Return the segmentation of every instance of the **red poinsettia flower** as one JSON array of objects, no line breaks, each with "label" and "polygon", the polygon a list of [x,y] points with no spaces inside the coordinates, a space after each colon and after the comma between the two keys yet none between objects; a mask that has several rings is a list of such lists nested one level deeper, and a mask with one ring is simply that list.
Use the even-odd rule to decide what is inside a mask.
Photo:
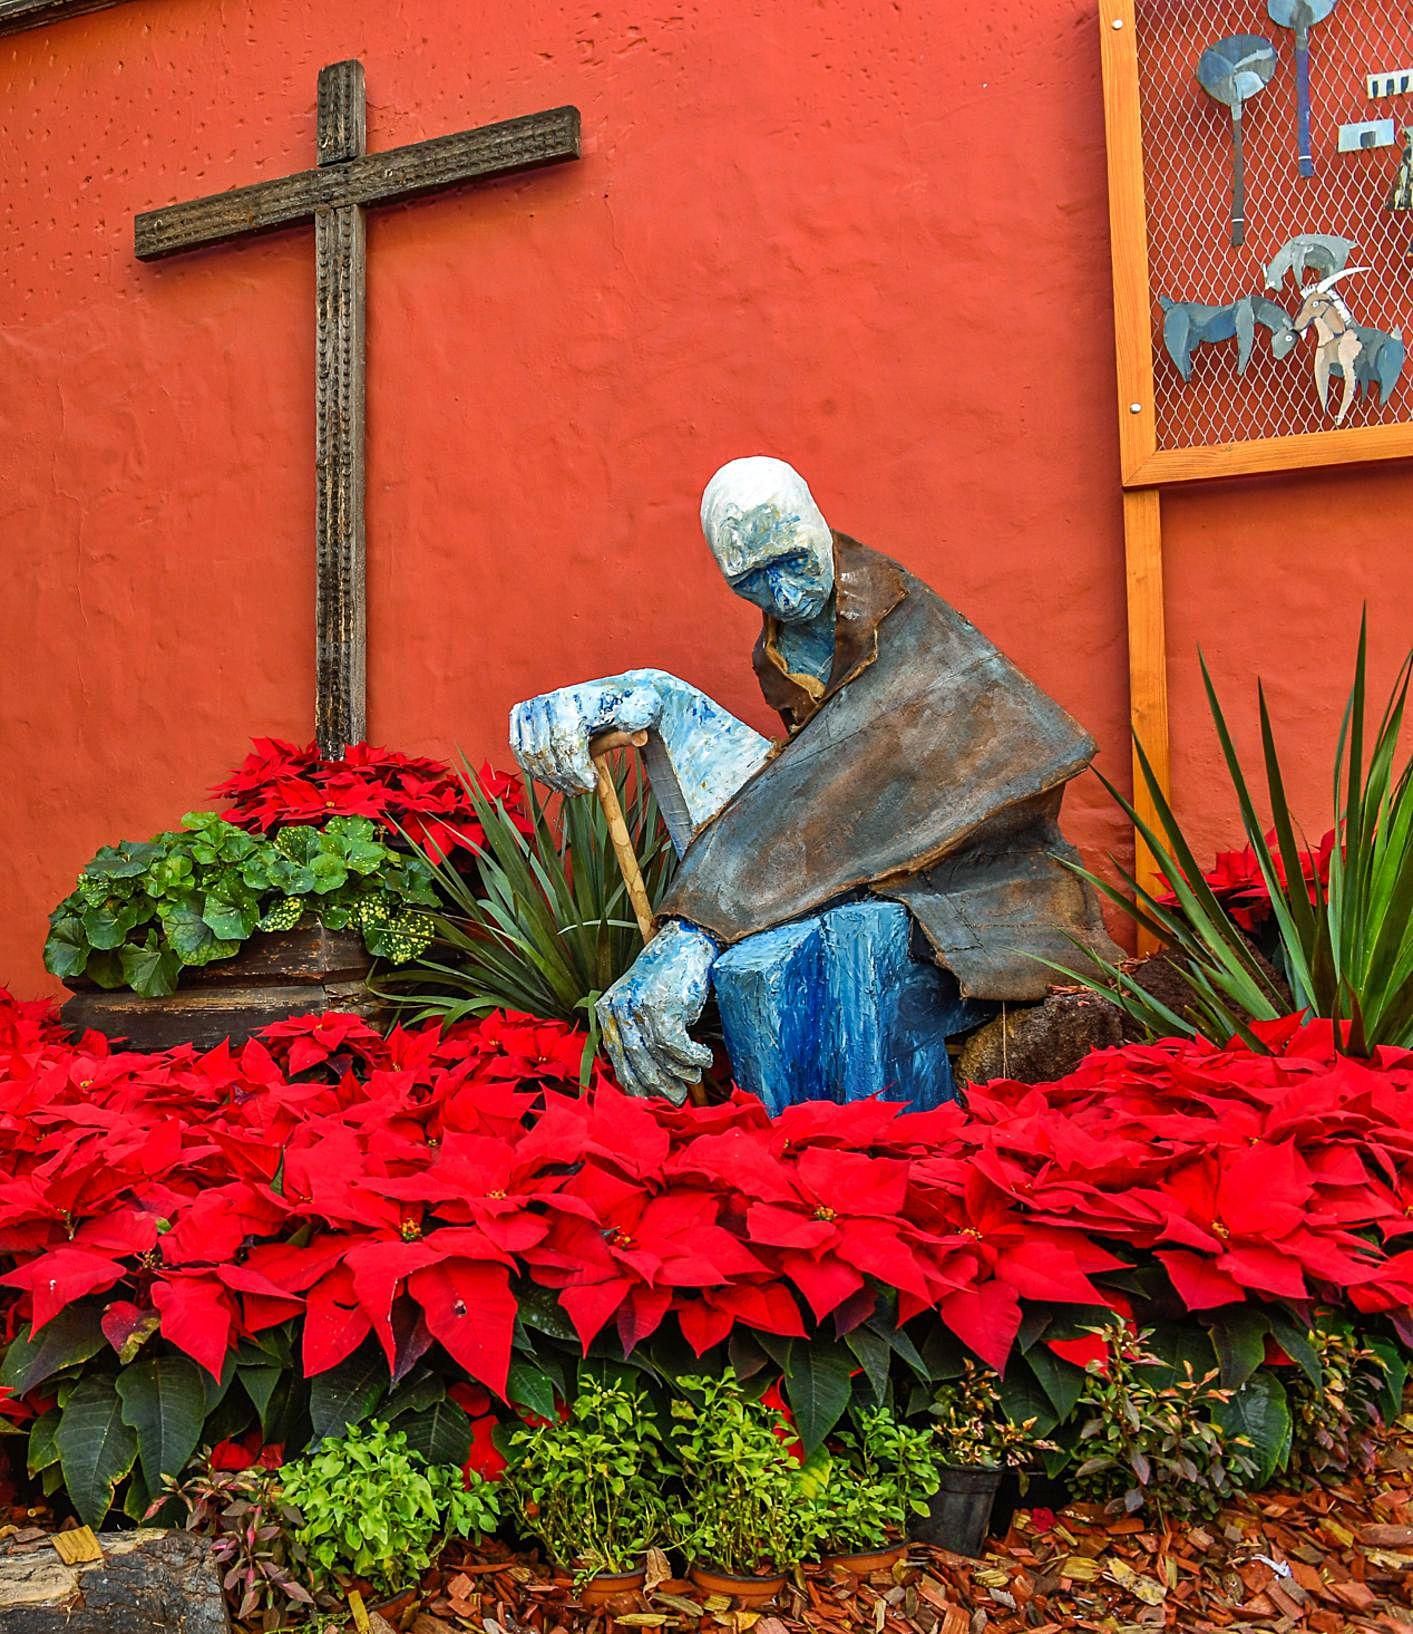
[{"label": "red poinsettia flower", "polygon": [[[322,759],[314,743],[301,748],[278,739],[257,739],[241,766],[211,792],[229,802],[222,815],[239,827],[261,831],[297,824],[321,825],[333,816],[367,816],[395,832],[401,830],[433,860],[441,860],[458,851],[475,852],[484,842],[484,834],[464,787],[447,763],[363,744],[351,745],[339,760]],[[483,765],[477,779],[488,798],[500,802],[523,832],[530,828],[519,779]]]},{"label": "red poinsettia flower", "polygon": [[229,1438],[216,1443],[211,1450],[209,1465],[212,1471],[239,1472],[255,1467],[272,1470],[282,1467],[284,1460],[284,1448],[282,1444],[262,1444],[258,1431],[252,1431],[242,1438],[236,1439]]}]

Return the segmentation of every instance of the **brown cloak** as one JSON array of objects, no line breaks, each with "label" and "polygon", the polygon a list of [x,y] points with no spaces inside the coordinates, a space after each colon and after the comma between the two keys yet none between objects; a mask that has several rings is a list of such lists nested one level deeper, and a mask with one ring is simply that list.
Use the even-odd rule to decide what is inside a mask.
[{"label": "brown cloak", "polygon": [[1040,999],[1053,975],[1035,956],[1071,964],[1077,956],[1071,936],[1115,958],[1091,891],[1054,859],[1075,856],[1056,826],[1064,785],[1090,762],[1096,745],[1060,707],[1030,682],[964,617],[894,561],[836,533],[836,623],[833,668],[824,686],[787,672],[776,651],[769,619],[753,657],[764,695],[792,732],[788,740],[693,839],[660,913],[697,923],[728,945],[866,890],[904,904],[966,996],[988,999]]}]

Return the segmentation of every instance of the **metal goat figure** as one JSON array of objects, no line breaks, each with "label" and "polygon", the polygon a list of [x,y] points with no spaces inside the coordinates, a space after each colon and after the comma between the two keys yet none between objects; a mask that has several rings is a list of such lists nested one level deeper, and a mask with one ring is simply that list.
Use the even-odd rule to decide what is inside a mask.
[{"label": "metal goat figure", "polygon": [[1236,337],[1238,344],[1238,374],[1245,374],[1253,352],[1257,325],[1269,329],[1273,356],[1283,360],[1294,348],[1297,340],[1288,311],[1276,302],[1260,295],[1249,295],[1221,307],[1189,301],[1177,302],[1161,295],[1158,299],[1164,313],[1163,335],[1165,348],[1184,381],[1191,380],[1194,352],[1199,345],[1221,343]]},{"label": "metal goat figure", "polygon": [[1303,288],[1307,270],[1319,279],[1345,270],[1356,247],[1354,242],[1340,236],[1320,233],[1299,234],[1287,241],[1265,269],[1265,283],[1268,290],[1280,290],[1288,277],[1292,277],[1298,290]]},{"label": "metal goat figure", "polygon": [[1363,266],[1338,271],[1303,292],[1302,303],[1290,326],[1302,340],[1313,326],[1316,337],[1314,375],[1322,409],[1328,409],[1331,378],[1343,380],[1343,393],[1334,424],[1342,426],[1352,405],[1357,388],[1379,387],[1381,407],[1386,404],[1400,376],[1406,359],[1406,347],[1400,331],[1386,332],[1357,324],[1345,300],[1335,287],[1344,278],[1369,270]]}]

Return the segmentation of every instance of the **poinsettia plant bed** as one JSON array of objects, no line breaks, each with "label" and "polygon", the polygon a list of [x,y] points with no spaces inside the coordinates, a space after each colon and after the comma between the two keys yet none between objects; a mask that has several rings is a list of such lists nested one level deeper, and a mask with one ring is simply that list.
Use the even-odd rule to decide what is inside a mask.
[{"label": "poinsettia plant bed", "polygon": [[[243,762],[210,792],[228,802],[221,815],[238,826],[262,833],[290,825],[321,825],[332,816],[359,816],[374,819],[394,834],[405,834],[434,860],[461,854],[468,859],[486,838],[465,788],[449,763],[362,743],[350,745],[339,759],[323,758],[314,742],[301,747],[280,739],[256,738]],[[496,771],[487,762],[476,778],[489,798],[500,801],[528,832],[522,785],[516,776]]]},{"label": "poinsettia plant bed", "polygon": [[881,1101],[796,1106],[775,1120],[744,1093],[701,1108],[627,1099],[599,1068],[579,1090],[583,1037],[568,1026],[497,1014],[471,1025],[376,1031],[352,1014],[288,1019],[238,1047],[115,1053],[98,1034],[71,1042],[46,1004],[0,1003],[0,1411],[27,1435],[29,1467],[95,1525],[115,1500],[137,1515],[202,1441],[296,1448],[376,1410],[447,1458],[495,1461],[497,1422],[517,1412],[554,1415],[584,1353],[625,1358],[653,1382],[731,1365],[764,1383],[780,1377],[805,1456],[824,1444],[857,1393],[926,1415],[936,1380],[956,1377],[971,1356],[1004,1374],[1014,1416],[1054,1435],[1104,1357],[1095,1328],[1119,1315],[1195,1357],[1232,1390],[1233,1430],[1254,1438],[1261,1481],[1287,1460],[1300,1376],[1320,1377],[1312,1329],[1330,1308],[1351,1313],[1396,1405],[1413,1268],[1413,1054],[1386,1050],[1363,1062],[1337,1055],[1327,1027],[1290,1021],[1268,1030],[1269,1055],[1184,1041],[1100,1052],[1057,1083],[976,1088],[968,1105],[917,1115]]}]

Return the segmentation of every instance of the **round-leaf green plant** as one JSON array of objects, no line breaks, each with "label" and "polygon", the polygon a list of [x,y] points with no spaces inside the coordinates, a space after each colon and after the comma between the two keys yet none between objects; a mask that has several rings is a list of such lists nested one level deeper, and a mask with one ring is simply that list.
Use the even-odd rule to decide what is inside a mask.
[{"label": "round-leaf green plant", "polygon": [[102,848],[85,867],[74,890],[53,911],[44,952],[46,969],[61,978],[85,976],[102,988],[128,987],[147,997],[165,996],[175,991],[182,970],[234,956],[254,933],[289,930],[308,913],[330,930],[359,929],[370,953],[399,964],[419,955],[429,942],[433,924],[425,909],[434,902],[431,871],[422,858],[391,849],[371,819],[334,817],[322,828],[294,825],[267,837],[248,833],[213,813],[193,812],[183,817],[183,828],[143,841]]},{"label": "round-leaf green plant", "polygon": [[451,1464],[430,1464],[409,1446],[405,1435],[376,1420],[331,1439],[282,1470],[283,1496],[300,1514],[295,1536],[321,1582],[345,1583],[356,1578],[392,1594],[419,1576],[448,1538],[492,1532],[500,1519],[495,1487]]}]

